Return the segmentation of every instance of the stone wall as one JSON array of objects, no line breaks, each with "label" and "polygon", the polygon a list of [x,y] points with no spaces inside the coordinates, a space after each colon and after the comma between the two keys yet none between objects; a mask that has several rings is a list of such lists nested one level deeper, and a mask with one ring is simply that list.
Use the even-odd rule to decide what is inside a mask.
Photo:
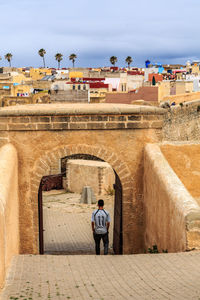
[{"label": "stone wall", "polygon": [[145,245],[146,249],[153,245],[157,245],[160,252],[163,250],[168,250],[168,252],[175,252],[196,249],[200,249],[200,208],[195,199],[191,196],[177,176],[171,168],[161,152],[159,146],[150,144],[145,147],[144,160],[144,195],[145,217]]},{"label": "stone wall", "polygon": [[173,141],[199,141],[200,139],[200,129],[199,131],[200,123],[200,100],[196,100],[198,101],[193,101],[184,103],[183,106],[178,105],[178,106],[173,107],[173,105],[170,110],[166,113],[163,128],[163,138],[164,140]]},{"label": "stone wall", "polygon": [[200,92],[192,92],[188,93],[180,94],[176,95],[172,95],[166,96],[162,98],[162,101],[168,101],[169,99],[170,103],[176,102],[175,103],[177,104],[191,101],[195,100],[199,100],[200,98]]},{"label": "stone wall", "polygon": [[51,91],[51,95],[50,97],[51,103],[61,103],[65,102],[72,103],[88,103],[88,90],[70,90],[60,91],[60,90],[56,93],[55,91]]},{"label": "stone wall", "polygon": [[16,147],[19,159],[20,231],[21,242],[20,247],[20,253],[38,253],[39,230],[38,225],[38,191],[41,179],[44,175],[50,175],[51,167],[62,158],[75,154],[84,154],[98,157],[102,160],[109,163],[118,175],[122,185],[123,197],[123,254],[143,252],[144,247],[143,240],[144,233],[143,214],[143,150],[146,143],[155,143],[161,140],[162,121],[165,110],[155,107],[108,104],[63,104],[41,104],[39,105],[30,105],[2,108],[0,112],[0,145],[10,142]]},{"label": "stone wall", "polygon": [[11,144],[7,144],[0,149],[0,289],[2,288],[5,278],[6,272],[13,256],[19,254],[19,223],[18,184],[18,163],[17,154],[15,148]]},{"label": "stone wall", "polygon": [[84,186],[90,186],[93,190],[96,197],[100,195],[106,195],[109,188],[113,189],[113,185],[115,182],[115,175],[112,168],[109,164],[105,162],[86,160],[80,160],[76,159],[74,160],[68,160],[66,168],[66,178],[67,188],[71,191],[77,193],[81,193]]},{"label": "stone wall", "polygon": [[158,87],[148,87],[144,86],[139,88],[137,93],[132,92],[124,93],[107,93],[105,102],[108,103],[123,103],[130,104],[132,101],[137,100],[143,100],[157,103],[158,105]]}]

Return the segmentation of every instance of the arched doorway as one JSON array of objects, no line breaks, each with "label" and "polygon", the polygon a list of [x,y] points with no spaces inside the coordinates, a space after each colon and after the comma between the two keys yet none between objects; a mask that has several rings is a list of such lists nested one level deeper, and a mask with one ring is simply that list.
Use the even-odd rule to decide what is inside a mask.
[{"label": "arched doorway", "polygon": [[[123,232],[122,223],[123,225],[122,218],[122,200],[123,194],[122,189],[122,185],[119,177],[115,170],[113,169],[115,176],[115,184],[113,185],[114,191],[114,218],[113,223],[114,221],[113,232],[113,250],[115,254],[122,254],[123,252]],[[43,176],[40,183],[38,194],[38,204],[39,226],[39,246],[40,254],[44,254],[44,246],[43,223],[43,208],[42,191],[42,187],[43,185],[48,179],[51,180],[52,175],[48,175],[50,176]],[[82,159],[95,160],[103,162],[105,162],[105,161],[93,155],[85,154],[72,154],[74,155],[69,155],[61,159],[61,173],[57,175],[57,177],[62,176],[65,172],[65,171],[62,166],[62,162],[63,160],[72,159]]]}]

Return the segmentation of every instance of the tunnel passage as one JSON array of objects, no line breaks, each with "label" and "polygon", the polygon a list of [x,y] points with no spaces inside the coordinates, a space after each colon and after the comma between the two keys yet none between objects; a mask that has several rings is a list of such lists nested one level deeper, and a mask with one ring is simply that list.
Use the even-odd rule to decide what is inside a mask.
[{"label": "tunnel passage", "polygon": [[[38,193],[38,202],[39,224],[39,242],[40,254],[46,253],[45,249],[44,226],[43,199],[42,190],[58,189],[62,188],[61,178],[66,175],[66,170],[64,166],[69,159],[81,159],[105,162],[105,161],[93,155],[85,154],[76,154],[68,156],[61,159],[61,174],[44,176],[42,177]],[[114,204],[113,221],[112,219],[113,227],[112,233],[113,249],[114,254],[122,254],[123,250],[123,238],[122,223],[123,225],[122,218],[122,186],[119,177],[114,169],[112,169],[114,173],[115,177],[115,183],[113,184],[114,192]],[[66,254],[70,253],[71,245],[69,245],[70,241],[64,241],[61,243],[65,243],[65,249],[59,252],[59,254]],[[80,254],[76,248],[73,254]],[[82,254],[90,254],[83,251]],[[84,223],[82,226],[84,227]],[[55,247],[56,249],[56,242]],[[93,244],[92,247],[93,250]]]}]

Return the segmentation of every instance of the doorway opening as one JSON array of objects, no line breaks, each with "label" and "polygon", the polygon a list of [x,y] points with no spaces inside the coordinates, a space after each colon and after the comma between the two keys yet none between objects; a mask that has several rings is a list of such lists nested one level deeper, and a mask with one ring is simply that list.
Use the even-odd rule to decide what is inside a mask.
[{"label": "doorway opening", "polygon": [[[104,175],[111,171],[105,167],[106,162],[96,156],[84,154],[76,154],[68,156],[62,158],[60,162],[60,173],[52,175],[44,176],[41,180],[38,195],[39,231],[39,240],[40,254],[94,254],[94,242],[92,237],[91,224],[91,212],[98,207],[95,203],[80,203],[81,196],[80,189],[83,189],[83,185],[91,185],[97,200],[104,199],[105,207],[111,214],[111,228],[109,236],[111,248],[109,252],[116,254],[123,254],[122,203],[122,186],[119,177],[113,168],[108,164],[113,174],[114,181],[111,187],[108,185],[109,179],[109,175]],[[96,181],[96,187],[92,184]]]}]

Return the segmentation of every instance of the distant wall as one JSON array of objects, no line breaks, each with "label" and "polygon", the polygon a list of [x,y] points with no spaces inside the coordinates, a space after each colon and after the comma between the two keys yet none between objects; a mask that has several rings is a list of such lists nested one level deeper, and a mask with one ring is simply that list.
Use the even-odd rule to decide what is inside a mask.
[{"label": "distant wall", "polygon": [[84,102],[87,103],[88,101],[88,91],[86,90],[66,90],[64,91],[58,91],[57,93],[52,91],[50,99],[52,103],[61,103],[65,102],[74,103],[80,103]]},{"label": "distant wall", "polygon": [[195,101],[184,103],[184,105],[182,106],[178,105],[174,107],[170,107],[172,108],[166,113],[163,128],[163,138],[164,140],[173,141],[199,141],[200,139],[200,100],[196,101]]},{"label": "distant wall", "polygon": [[171,103],[174,102],[177,104],[187,102],[194,100],[199,100],[200,98],[200,92],[190,92],[192,93],[187,93],[175,95],[167,96],[163,97],[163,99],[161,100],[165,101],[169,100]]},{"label": "distant wall", "polygon": [[144,86],[139,88],[137,93],[132,92],[126,93],[107,93],[105,102],[108,103],[121,103],[130,104],[132,101],[137,100],[142,100],[154,102],[158,102],[158,87],[144,87]]},{"label": "distant wall", "polygon": [[66,170],[66,181],[68,189],[72,191],[77,193],[81,193],[84,186],[91,186],[96,196],[99,195],[106,195],[109,188],[113,189],[113,185],[115,182],[115,175],[113,170],[109,164],[104,162],[89,160],[81,160],[73,159],[67,161]]},{"label": "distant wall", "polygon": [[4,282],[7,269],[10,263],[13,256],[19,254],[19,210],[18,201],[19,203],[18,194],[18,164],[17,153],[15,149],[10,143],[0,148],[0,290],[2,287]]},{"label": "distant wall", "polygon": [[151,144],[149,144],[145,147],[144,158],[144,192],[145,226],[145,245],[146,249],[153,245],[157,245],[160,252],[167,249],[170,252],[175,252],[196,249],[200,249],[200,208],[195,199],[191,196],[177,176],[171,168],[161,152],[159,146]]}]

